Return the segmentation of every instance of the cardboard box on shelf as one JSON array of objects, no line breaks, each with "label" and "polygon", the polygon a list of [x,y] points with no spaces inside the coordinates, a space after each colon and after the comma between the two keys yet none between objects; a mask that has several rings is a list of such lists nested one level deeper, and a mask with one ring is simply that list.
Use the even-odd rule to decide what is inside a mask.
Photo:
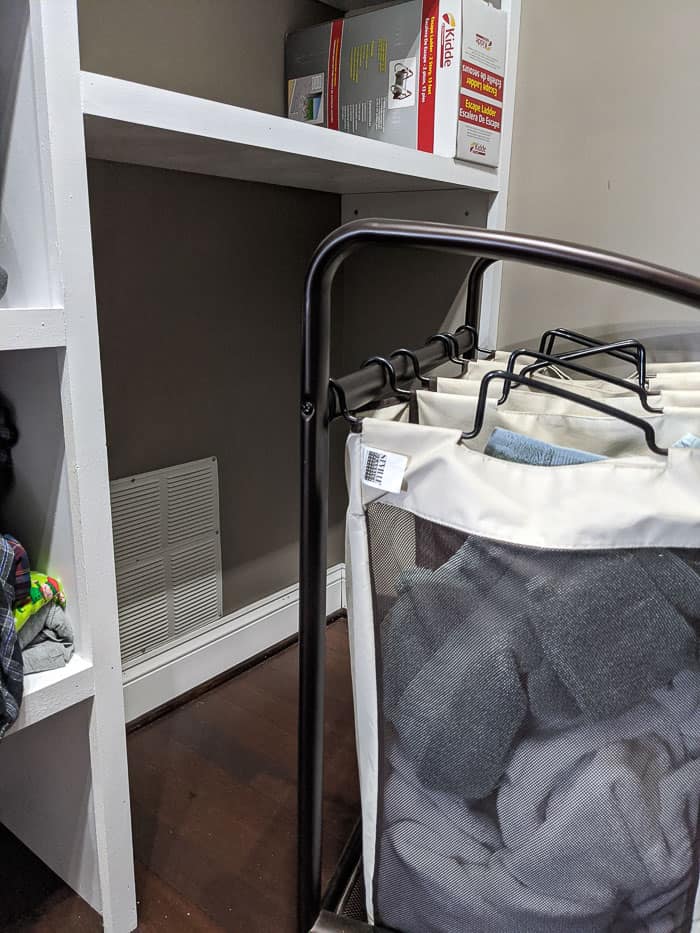
[{"label": "cardboard box on shelf", "polygon": [[456,145],[455,130],[459,92],[461,15],[461,0],[407,0],[384,8],[372,9],[288,35],[286,45],[286,72],[288,87],[288,116],[292,119],[454,158]]},{"label": "cardboard box on shelf", "polygon": [[502,128],[507,37],[507,13],[490,5],[483,0],[463,0],[462,13],[462,34],[459,102],[457,132],[457,159],[489,166],[498,166]]}]

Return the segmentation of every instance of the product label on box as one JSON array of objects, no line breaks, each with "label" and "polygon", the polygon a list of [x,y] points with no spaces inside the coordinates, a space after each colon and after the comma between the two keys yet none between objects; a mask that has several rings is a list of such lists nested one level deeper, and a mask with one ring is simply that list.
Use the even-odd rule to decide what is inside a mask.
[{"label": "product label on box", "polygon": [[503,76],[494,73],[482,67],[463,60],[461,68],[461,87],[468,91],[496,101],[503,102],[504,81]]},{"label": "product label on box", "polygon": [[502,108],[495,105],[464,94],[460,95],[459,117],[460,121],[497,133],[501,133]]},{"label": "product label on box", "polygon": [[389,63],[389,82],[388,105],[389,109],[416,106],[416,57],[406,57],[400,60],[396,60]]},{"label": "product label on box", "polygon": [[461,18],[460,0],[423,0],[422,7],[420,45],[420,62],[417,139],[417,149],[450,157],[454,157],[454,122],[459,84],[459,41]]},{"label": "product label on box", "polygon": [[[345,19],[317,25],[288,36],[286,42],[286,71],[290,80],[288,116],[370,138],[454,158],[460,81],[461,0],[406,0],[400,3],[373,8]],[[322,91],[308,87],[293,89],[292,81],[310,83],[323,71]]]},{"label": "product label on box", "polygon": [[325,73],[319,74],[288,80],[288,117],[292,119],[313,124],[323,124],[325,117],[324,99],[325,95]]},{"label": "product label on box", "polygon": [[462,27],[461,0],[440,0],[438,11],[438,32],[436,91],[436,105],[434,119],[434,135],[432,151],[436,154],[454,158],[455,154],[455,122],[457,111],[459,88],[460,39]]},{"label": "product label on box", "polygon": [[421,23],[420,52],[419,102],[417,136],[417,148],[424,151],[432,152],[434,139],[436,39],[438,6],[438,0],[423,0]]},{"label": "product label on box", "polygon": [[327,126],[332,129],[339,129],[339,106],[340,70],[343,30],[344,21],[339,19],[333,21],[331,25],[331,34],[329,46],[328,69],[328,103]]},{"label": "product label on box", "polygon": [[457,158],[496,167],[499,160],[502,125],[507,34],[507,12],[492,7],[482,0],[463,0],[463,28],[457,137]]}]

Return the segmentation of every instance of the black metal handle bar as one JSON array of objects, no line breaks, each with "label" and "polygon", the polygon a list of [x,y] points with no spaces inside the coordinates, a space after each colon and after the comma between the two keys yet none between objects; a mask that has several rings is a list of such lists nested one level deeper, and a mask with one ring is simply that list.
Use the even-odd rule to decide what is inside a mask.
[{"label": "black metal handle bar", "polygon": [[[319,245],[311,261],[305,282],[302,348],[301,429],[300,618],[300,678],[298,820],[299,841],[298,874],[298,930],[308,933],[318,914],[321,900],[321,836],[325,619],[329,455],[328,451],[331,284],[342,261],[362,246],[376,244],[423,248],[481,257],[476,266],[507,259],[613,282],[700,308],[700,279],[659,266],[620,255],[571,244],[518,234],[424,222],[376,219],[350,222],[334,231]],[[374,364],[365,368],[362,379],[351,386],[341,379],[349,406],[370,402],[386,383],[383,367]],[[397,360],[396,371],[399,381],[411,375],[405,361]],[[434,346],[435,359],[441,352]]]}]

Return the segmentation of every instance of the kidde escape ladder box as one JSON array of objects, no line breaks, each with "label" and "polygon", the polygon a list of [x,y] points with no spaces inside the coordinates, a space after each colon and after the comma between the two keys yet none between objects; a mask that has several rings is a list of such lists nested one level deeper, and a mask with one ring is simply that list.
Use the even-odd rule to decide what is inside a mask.
[{"label": "kidde escape ladder box", "polygon": [[459,105],[457,129],[457,158],[490,166],[498,166],[502,128],[507,37],[507,13],[490,5],[482,0],[463,0]]},{"label": "kidde escape ladder box", "polygon": [[289,34],[286,41],[286,74],[288,86],[288,116],[292,119],[449,157],[455,157],[461,26],[461,0],[408,0],[390,6],[365,11]]}]

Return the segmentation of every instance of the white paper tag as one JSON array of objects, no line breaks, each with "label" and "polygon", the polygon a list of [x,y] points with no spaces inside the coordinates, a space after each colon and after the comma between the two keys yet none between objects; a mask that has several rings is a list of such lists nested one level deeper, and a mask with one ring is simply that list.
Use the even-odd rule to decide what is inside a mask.
[{"label": "white paper tag", "polygon": [[366,485],[389,492],[396,493],[400,492],[409,458],[403,455],[369,447],[362,446],[362,475],[363,481]]}]

